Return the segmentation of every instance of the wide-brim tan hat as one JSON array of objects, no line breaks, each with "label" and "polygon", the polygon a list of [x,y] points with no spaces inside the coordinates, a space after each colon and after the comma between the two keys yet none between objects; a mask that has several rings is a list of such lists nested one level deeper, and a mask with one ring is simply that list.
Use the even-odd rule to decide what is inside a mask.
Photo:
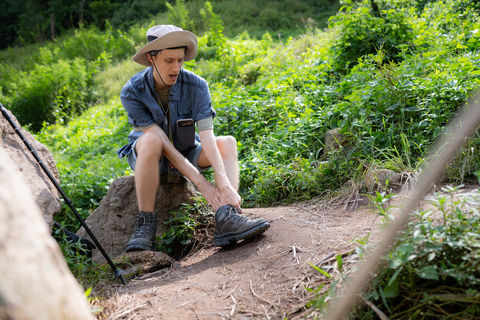
[{"label": "wide-brim tan hat", "polygon": [[134,55],[133,60],[135,62],[145,66],[151,66],[151,64],[147,57],[146,53],[155,50],[159,50],[171,48],[175,48],[184,46],[186,47],[184,60],[187,61],[194,59],[197,54],[197,46],[198,48],[197,38],[195,34],[172,25],[160,25],[150,28],[147,32],[147,38],[150,42],[142,48]]}]

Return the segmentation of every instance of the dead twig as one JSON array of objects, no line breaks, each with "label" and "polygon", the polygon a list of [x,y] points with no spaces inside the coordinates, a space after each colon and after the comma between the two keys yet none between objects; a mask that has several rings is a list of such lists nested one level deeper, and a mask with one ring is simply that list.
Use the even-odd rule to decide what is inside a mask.
[{"label": "dead twig", "polygon": [[265,302],[271,305],[273,305],[273,303],[263,298],[254,292],[252,285],[251,279],[249,282],[250,284],[250,288],[252,293],[256,298]]},{"label": "dead twig", "polygon": [[136,310],[149,304],[149,302],[143,304],[127,310],[119,314],[113,318],[111,319],[113,320],[117,319],[127,314]]},{"label": "dead twig", "polygon": [[236,302],[234,298],[233,293],[230,297],[232,298],[234,305],[233,303],[232,308],[230,312],[230,316],[232,316],[235,310],[236,306]]},{"label": "dead twig", "polygon": [[359,295],[360,299],[372,309],[377,315],[381,320],[390,320],[390,318],[385,315],[382,311],[371,302],[369,301],[361,295]]},{"label": "dead twig", "polygon": [[319,267],[321,264],[334,257],[336,253],[334,250],[333,252],[332,252],[315,264],[315,266]]},{"label": "dead twig", "polygon": [[234,293],[239,285],[240,284],[237,284],[234,289],[233,289],[228,293],[227,294],[223,300],[228,298],[228,297]]}]

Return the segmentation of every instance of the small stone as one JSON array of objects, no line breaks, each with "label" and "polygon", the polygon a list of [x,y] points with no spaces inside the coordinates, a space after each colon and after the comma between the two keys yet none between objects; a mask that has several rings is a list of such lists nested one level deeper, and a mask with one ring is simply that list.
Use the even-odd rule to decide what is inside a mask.
[{"label": "small stone", "polygon": [[335,149],[339,148],[339,147],[344,141],[344,135],[340,132],[341,128],[335,128],[337,129],[330,130],[326,132],[325,137],[325,152],[327,153]]},{"label": "small stone", "polygon": [[365,185],[370,193],[371,192],[379,188],[380,186],[384,188],[387,187],[387,179],[389,183],[400,183],[402,178],[402,174],[386,169],[370,169],[367,173],[365,177]]},{"label": "small stone", "polygon": [[116,265],[125,271],[125,275],[129,276],[133,276],[141,274],[145,274],[154,272],[164,268],[167,268],[171,266],[175,263],[175,260],[166,254],[162,252],[144,251],[137,251],[133,252],[128,252],[116,257],[114,261],[120,264]]}]

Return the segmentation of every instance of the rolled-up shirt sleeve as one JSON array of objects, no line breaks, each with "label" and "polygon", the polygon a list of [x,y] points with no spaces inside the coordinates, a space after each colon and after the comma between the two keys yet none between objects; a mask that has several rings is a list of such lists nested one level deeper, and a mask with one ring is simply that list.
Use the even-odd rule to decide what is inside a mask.
[{"label": "rolled-up shirt sleeve", "polygon": [[212,120],[216,115],[216,113],[212,106],[212,102],[208,85],[206,81],[202,79],[202,85],[197,89],[197,93],[195,97],[195,101],[194,116],[196,121],[212,117]]}]

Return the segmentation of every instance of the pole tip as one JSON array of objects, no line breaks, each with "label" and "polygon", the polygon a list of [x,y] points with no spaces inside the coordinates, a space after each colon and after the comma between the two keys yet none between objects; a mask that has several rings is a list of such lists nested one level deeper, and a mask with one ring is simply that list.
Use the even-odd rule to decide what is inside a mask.
[{"label": "pole tip", "polygon": [[115,278],[120,278],[120,279],[124,286],[125,284],[126,286],[126,282],[123,276],[124,270],[116,269],[115,272]]}]

